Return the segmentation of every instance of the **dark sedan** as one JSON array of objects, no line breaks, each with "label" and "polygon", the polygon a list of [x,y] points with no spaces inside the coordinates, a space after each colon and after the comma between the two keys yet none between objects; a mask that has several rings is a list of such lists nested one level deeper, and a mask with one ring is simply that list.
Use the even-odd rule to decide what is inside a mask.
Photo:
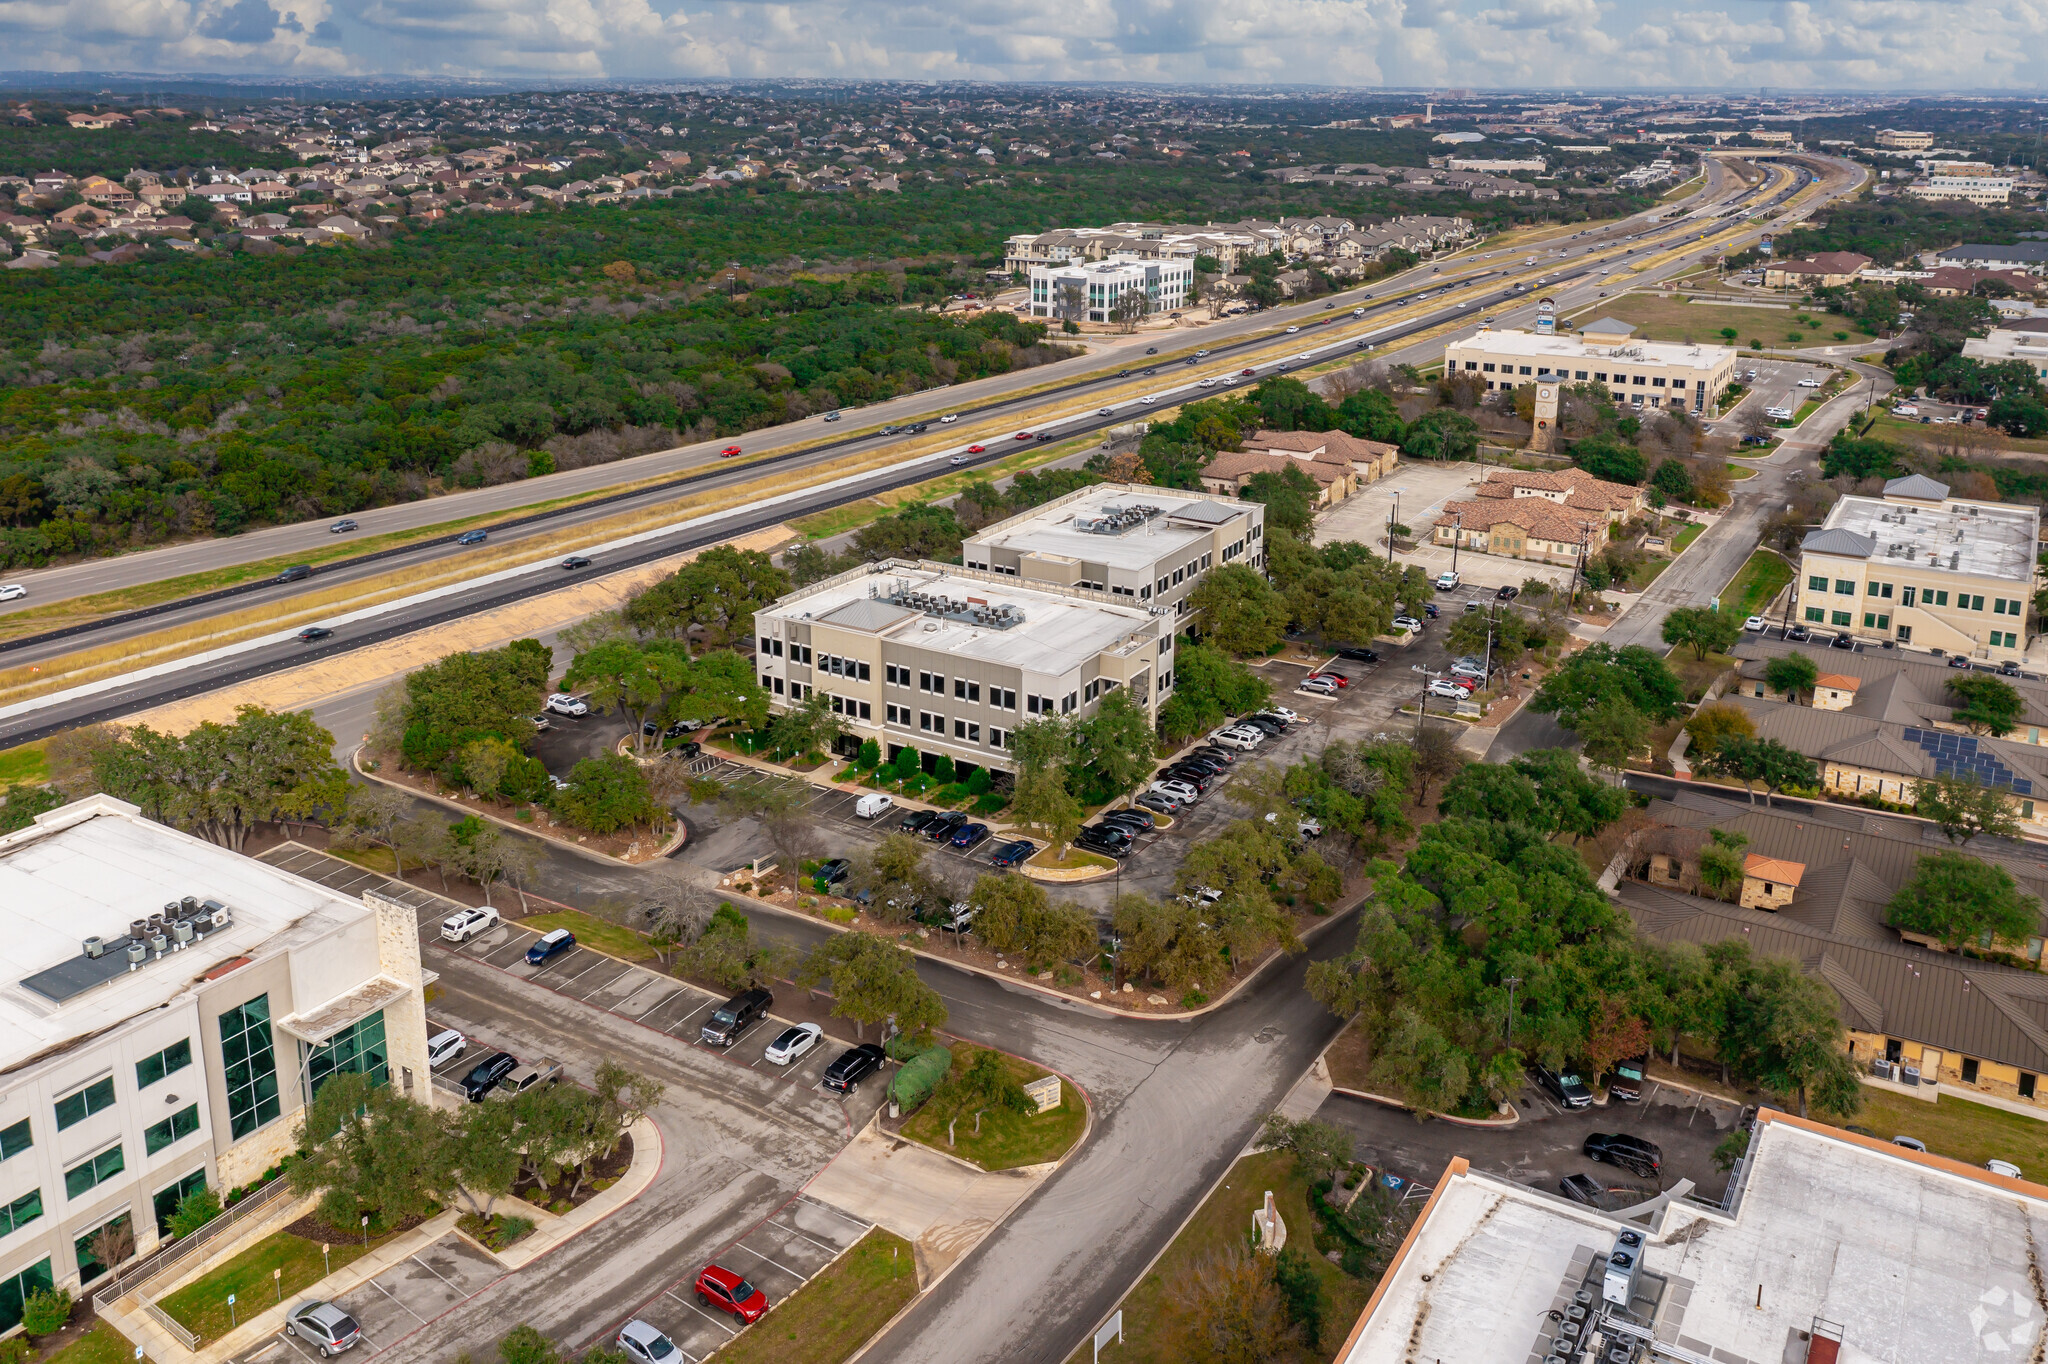
[{"label": "dark sedan", "polygon": [[1369,663],[1376,663],[1380,661],[1378,653],[1370,648],[1360,647],[1345,647],[1337,650],[1338,657]]},{"label": "dark sedan", "polygon": [[1019,839],[1001,844],[990,857],[990,864],[997,867],[1010,867],[1019,865],[1030,857],[1036,850],[1036,845],[1029,840]]},{"label": "dark sedan", "polygon": [[301,642],[308,643],[331,637],[334,633],[332,629],[326,627],[312,626],[301,630],[296,637]]},{"label": "dark sedan", "polygon": [[953,833],[950,839],[951,846],[961,849],[971,849],[987,838],[990,830],[986,824],[978,822],[969,822],[958,827]]},{"label": "dark sedan", "polygon": [[899,830],[908,833],[916,833],[924,831],[933,821],[939,818],[939,812],[930,810],[914,810],[905,816],[899,825]]}]

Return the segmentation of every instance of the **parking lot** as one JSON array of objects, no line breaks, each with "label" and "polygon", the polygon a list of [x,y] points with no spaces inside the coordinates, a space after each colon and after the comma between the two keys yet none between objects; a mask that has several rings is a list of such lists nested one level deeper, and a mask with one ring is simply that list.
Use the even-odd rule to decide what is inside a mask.
[{"label": "parking lot", "polygon": [[[767,1295],[771,1303],[782,1301],[868,1232],[872,1225],[801,1193],[760,1224],[716,1254],[713,1263],[740,1275]],[[632,1316],[654,1326],[670,1338],[690,1364],[695,1364],[744,1329],[738,1319],[699,1300],[694,1291],[695,1273],[680,1278],[634,1310]]]},{"label": "parking lot", "polygon": [[[1722,435],[1739,436],[1741,432],[1740,418],[1750,410],[1775,406],[1789,409],[1796,414],[1804,402],[1818,395],[1820,388],[1799,388],[1801,379],[1823,384],[1835,372],[1825,365],[1773,359],[1744,359],[1738,361],[1736,379],[1747,384],[1750,390],[1738,404],[1715,422],[1713,427]],[[1755,380],[1746,380],[1742,376],[1752,369],[1757,373]]]},{"label": "parking lot", "polygon": [[[479,1291],[506,1272],[495,1259],[452,1232],[333,1300],[357,1321],[363,1336],[354,1352],[376,1356],[418,1328]],[[304,1340],[280,1333],[239,1357],[246,1364],[289,1364],[295,1360],[318,1361],[320,1352]]]}]

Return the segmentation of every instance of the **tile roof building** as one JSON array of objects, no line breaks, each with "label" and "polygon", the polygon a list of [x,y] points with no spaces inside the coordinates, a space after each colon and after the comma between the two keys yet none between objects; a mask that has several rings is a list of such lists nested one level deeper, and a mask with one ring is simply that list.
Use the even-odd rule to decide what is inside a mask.
[{"label": "tile roof building", "polygon": [[1646,507],[1642,489],[1600,480],[1577,468],[1554,471],[1495,469],[1474,489],[1472,499],[1447,501],[1429,533],[1434,544],[1552,563],[1571,563],[1579,557],[1582,541],[1609,524],[1625,520]]},{"label": "tile roof building", "polygon": [[1320,505],[1330,505],[1343,500],[1359,488],[1392,473],[1398,464],[1398,447],[1351,436],[1341,431],[1313,432],[1278,432],[1262,430],[1243,440],[1243,451],[1219,452],[1200,472],[1203,489],[1213,494],[1234,495],[1247,486],[1255,475],[1295,468],[1317,481]]},{"label": "tile roof building", "polygon": [[1770,262],[1764,270],[1765,287],[1833,287],[1853,282],[1858,272],[1872,264],[1872,258],[1853,252],[1828,252],[1805,258]]}]

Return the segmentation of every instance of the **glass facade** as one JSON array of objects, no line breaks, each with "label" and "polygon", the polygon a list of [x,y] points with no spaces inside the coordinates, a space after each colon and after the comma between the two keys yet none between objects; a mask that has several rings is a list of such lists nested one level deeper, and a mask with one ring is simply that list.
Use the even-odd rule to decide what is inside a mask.
[{"label": "glass facade", "polygon": [[32,1292],[53,1288],[51,1261],[47,1258],[15,1274],[0,1279],[0,1333],[10,1330],[21,1323],[25,1299]]},{"label": "glass facade", "polygon": [[[93,1242],[102,1230],[119,1234],[130,1227],[130,1215],[124,1212],[101,1227],[74,1239],[74,1251],[81,1278],[81,1285],[88,1284],[108,1271],[111,1266],[103,1263],[93,1250]],[[132,1234],[127,1240],[127,1255],[133,1255]]]},{"label": "glass facade", "polygon": [[189,1039],[182,1039],[163,1050],[137,1063],[137,1088],[146,1088],[169,1075],[189,1065],[191,1061],[191,1045]]},{"label": "glass facade", "polygon": [[30,1120],[24,1119],[0,1130],[0,1160],[8,1159],[29,1149],[33,1145]]},{"label": "glass facade", "polygon": [[337,1073],[355,1073],[367,1076],[373,1085],[389,1084],[388,1052],[383,1014],[381,1010],[354,1023],[319,1046],[306,1048],[304,1069],[309,1089],[308,1098],[316,1096],[328,1078]]},{"label": "glass facade", "polygon": [[170,1235],[170,1218],[186,1197],[206,1188],[206,1173],[203,1166],[175,1183],[157,1191],[153,1197],[153,1208],[159,1237]]},{"label": "glass facade", "polygon": [[281,1111],[267,993],[220,1015],[219,1021],[231,1135],[237,1141],[279,1117]]},{"label": "glass facade", "polygon": [[196,1103],[173,1114],[162,1121],[144,1129],[146,1154],[152,1156],[179,1140],[197,1131],[199,1124],[198,1107]]},{"label": "glass facade", "polygon": [[40,1188],[23,1195],[0,1209],[0,1236],[6,1236],[22,1226],[39,1218],[44,1212]]},{"label": "glass facade", "polygon": [[125,1160],[122,1146],[117,1144],[66,1171],[65,1176],[67,1198],[76,1199],[125,1169]]},{"label": "glass facade", "polygon": [[115,1101],[115,1090],[112,1077],[105,1077],[84,1088],[57,1101],[55,1105],[56,1124],[59,1131],[65,1130],[92,1115],[112,1107]]}]

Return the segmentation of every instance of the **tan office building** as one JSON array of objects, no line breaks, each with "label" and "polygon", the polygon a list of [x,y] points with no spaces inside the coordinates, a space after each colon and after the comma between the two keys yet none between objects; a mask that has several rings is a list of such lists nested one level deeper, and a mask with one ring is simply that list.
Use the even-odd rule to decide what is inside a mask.
[{"label": "tan office building", "polygon": [[1653,407],[1709,413],[1734,376],[1737,352],[1732,347],[1632,340],[1633,325],[1605,318],[1585,325],[1577,334],[1555,334],[1483,327],[1475,336],[1449,344],[1445,353],[1445,375],[1466,374],[1482,379],[1487,390],[1508,389],[1546,377],[1560,383],[1598,383],[1606,385],[1619,404],[1640,408]]}]

